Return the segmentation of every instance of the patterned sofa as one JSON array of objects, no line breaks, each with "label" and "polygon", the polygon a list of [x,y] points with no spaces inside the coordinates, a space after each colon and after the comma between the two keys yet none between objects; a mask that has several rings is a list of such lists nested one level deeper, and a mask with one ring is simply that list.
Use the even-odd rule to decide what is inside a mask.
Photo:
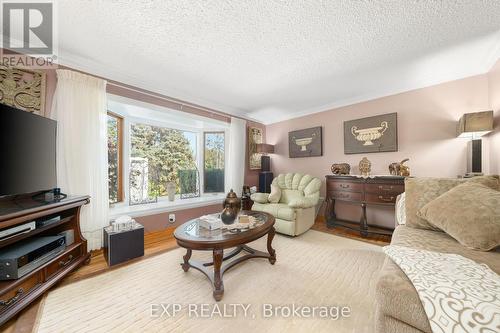
[{"label": "patterned sofa", "polygon": [[314,224],[315,216],[315,207],[318,203],[319,199],[321,183],[319,179],[312,176],[298,173],[279,174],[273,181],[271,185],[279,187],[281,193],[278,202],[269,202],[269,194],[265,193],[255,193],[250,197],[254,202],[252,210],[267,212],[276,218],[275,227],[277,232],[293,236],[299,235],[307,231]]},{"label": "patterned sofa", "polygon": [[[483,252],[466,248],[444,232],[426,228],[416,213],[421,208],[430,201],[465,181],[471,181],[488,182],[491,187],[496,186],[490,182],[495,182],[498,190],[498,178],[492,177],[477,177],[469,180],[457,179],[408,178],[405,183],[405,205],[406,225],[399,225],[395,230],[392,238],[391,245],[396,245],[439,252],[458,254],[477,262],[486,264],[495,272],[500,274],[500,253],[496,251]],[[376,333],[414,333],[419,332],[432,333],[430,325],[422,304],[414,287],[403,271],[392,260],[387,257],[382,268],[376,288]]]}]

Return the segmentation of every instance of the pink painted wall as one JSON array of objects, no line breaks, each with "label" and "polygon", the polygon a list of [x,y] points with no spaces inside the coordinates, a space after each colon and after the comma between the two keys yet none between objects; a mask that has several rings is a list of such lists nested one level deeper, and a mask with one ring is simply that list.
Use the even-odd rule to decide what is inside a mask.
[{"label": "pink painted wall", "polygon": [[[308,173],[322,179],[322,196],[325,196],[325,175],[330,174],[330,165],[335,162],[345,162],[351,164],[351,174],[359,174],[358,162],[365,156],[372,162],[372,174],[388,174],[388,166],[391,162],[400,161],[405,158],[410,158],[409,165],[413,176],[455,177],[466,172],[466,140],[456,138],[456,124],[462,113],[486,110],[489,108],[488,89],[488,75],[480,75],[464,79],[364,102],[266,126],[267,142],[275,145],[276,154],[272,156],[272,168],[275,174],[289,172]],[[345,155],[343,145],[343,122],[349,120],[387,113],[398,112],[398,152]],[[323,125],[323,156],[317,157],[292,159],[288,157],[288,131]],[[392,208],[374,208],[369,210],[368,216],[370,223],[388,226],[394,226],[394,217]],[[359,220],[360,208],[338,203],[338,217]]]},{"label": "pink painted wall", "polygon": [[494,174],[500,174],[500,59],[488,74],[489,83],[489,87],[490,109],[494,110],[494,132],[488,135],[489,146],[490,168],[490,172]]}]

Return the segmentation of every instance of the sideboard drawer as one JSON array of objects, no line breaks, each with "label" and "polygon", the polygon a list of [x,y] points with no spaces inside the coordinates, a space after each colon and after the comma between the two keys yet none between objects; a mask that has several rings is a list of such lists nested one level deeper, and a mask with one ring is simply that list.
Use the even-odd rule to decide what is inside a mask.
[{"label": "sideboard drawer", "polygon": [[48,265],[46,269],[46,273],[47,279],[49,279],[61,269],[63,268],[72,262],[79,257],[80,257],[81,253],[81,248],[82,247],[78,246],[76,248],[67,253],[60,257],[56,260]]},{"label": "sideboard drawer", "polygon": [[333,199],[338,200],[360,202],[362,201],[363,197],[362,193],[358,192],[337,191],[331,191],[330,194]]},{"label": "sideboard drawer", "polygon": [[394,205],[394,204],[396,200],[397,194],[392,193],[384,194],[380,194],[366,193],[365,197],[366,199],[365,201],[368,203],[383,204],[387,204]]},{"label": "sideboard drawer", "polygon": [[340,191],[361,192],[363,191],[363,183],[349,182],[334,181],[329,183],[328,184],[329,190]]},{"label": "sideboard drawer", "polygon": [[389,194],[396,194],[396,195],[400,194],[404,192],[404,185],[390,184],[365,184],[365,190],[367,193],[382,194],[384,195]]},{"label": "sideboard drawer", "polygon": [[15,286],[7,290],[2,294],[0,296],[0,313],[9,307],[14,305],[31,292],[32,288],[33,289],[41,283],[41,274],[34,274],[29,276],[26,280]]}]

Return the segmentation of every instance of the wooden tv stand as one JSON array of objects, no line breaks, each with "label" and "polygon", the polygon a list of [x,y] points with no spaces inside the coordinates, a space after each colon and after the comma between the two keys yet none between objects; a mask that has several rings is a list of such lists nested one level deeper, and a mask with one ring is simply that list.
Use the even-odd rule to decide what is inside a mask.
[{"label": "wooden tv stand", "polygon": [[82,206],[89,203],[89,196],[70,197],[46,203],[29,196],[24,196],[8,199],[0,200],[0,231],[32,221],[51,216],[60,216],[61,220],[50,224],[0,241],[0,251],[5,247],[34,236],[43,236],[56,235],[68,229],[74,230],[74,242],[51,260],[29,273],[16,280],[0,281],[0,327],[7,321],[57,283],[72,271],[83,264],[90,262],[90,253],[87,253],[87,242],[81,233],[79,222],[80,210]]}]

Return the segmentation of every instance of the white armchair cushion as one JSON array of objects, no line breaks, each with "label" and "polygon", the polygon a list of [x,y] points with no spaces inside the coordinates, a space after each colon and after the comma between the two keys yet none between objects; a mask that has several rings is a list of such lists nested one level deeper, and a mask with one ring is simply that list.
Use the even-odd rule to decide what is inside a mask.
[{"label": "white armchair cushion", "polygon": [[279,203],[281,198],[282,192],[279,186],[272,184],[271,187],[271,192],[268,197],[269,202],[272,203]]},{"label": "white armchair cushion", "polygon": [[296,213],[295,209],[291,208],[287,204],[279,203],[268,203],[264,204],[260,203],[254,203],[252,210],[263,211],[261,212],[266,212],[272,215],[276,218],[289,221],[295,221]]},{"label": "white armchair cushion", "polygon": [[268,198],[269,196],[269,194],[267,193],[259,193],[259,192],[251,195],[251,199],[252,201],[264,204],[269,202]]},{"label": "white armchair cushion", "polygon": [[290,201],[288,204],[289,207],[297,209],[302,209],[309,208],[315,206],[315,200],[305,197],[301,197],[303,198],[298,198],[290,200]]}]

